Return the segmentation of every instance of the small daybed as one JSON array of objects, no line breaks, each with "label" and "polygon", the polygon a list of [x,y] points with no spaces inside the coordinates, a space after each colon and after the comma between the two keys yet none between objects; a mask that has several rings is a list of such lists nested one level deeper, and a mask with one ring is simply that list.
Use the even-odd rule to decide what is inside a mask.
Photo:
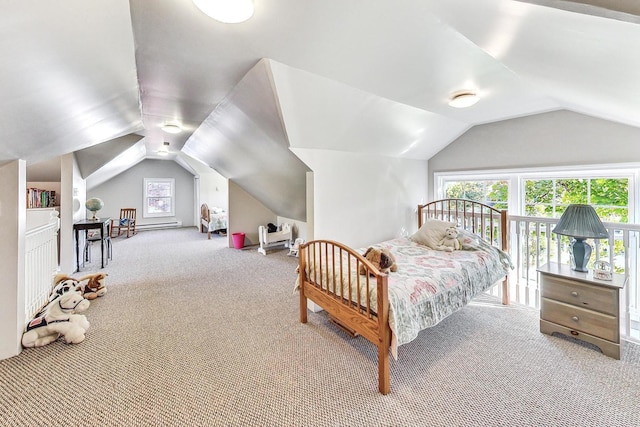
[{"label": "small daybed", "polygon": [[[388,275],[381,273],[362,256],[363,249],[355,250],[335,241],[317,240],[300,245],[298,288],[300,293],[300,322],[307,323],[307,298],[324,309],[335,322],[354,334],[361,335],[378,347],[378,389],[383,395],[390,392],[389,349],[396,358],[396,347],[417,338],[419,331],[435,325],[443,319],[468,304],[474,297],[502,280],[502,303],[508,304],[508,272],[512,265],[505,252],[507,247],[507,213],[480,203],[456,198],[432,202],[418,207],[418,232],[409,238],[397,238],[372,246],[388,249],[395,256],[398,269]],[[441,226],[443,221],[457,224],[462,249],[451,252],[432,249],[414,240],[420,240],[433,229]],[[357,274],[362,266],[368,273],[363,275]]]},{"label": "small daybed", "polygon": [[209,208],[205,202],[201,207],[200,229],[201,233],[207,232],[208,239],[211,239],[211,233],[226,233],[228,218],[226,211],[221,208]]}]

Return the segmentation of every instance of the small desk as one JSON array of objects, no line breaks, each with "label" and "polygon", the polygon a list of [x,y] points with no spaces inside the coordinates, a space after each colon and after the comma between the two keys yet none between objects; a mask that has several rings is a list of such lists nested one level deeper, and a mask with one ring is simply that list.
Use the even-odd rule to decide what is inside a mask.
[{"label": "small desk", "polygon": [[96,229],[100,231],[101,253],[101,268],[104,268],[104,256],[105,238],[109,236],[109,229],[111,218],[100,218],[96,220],[88,219],[74,223],[73,226],[75,236],[76,264],[76,271],[80,271],[80,247],[79,233],[82,229],[86,233],[92,229]]}]

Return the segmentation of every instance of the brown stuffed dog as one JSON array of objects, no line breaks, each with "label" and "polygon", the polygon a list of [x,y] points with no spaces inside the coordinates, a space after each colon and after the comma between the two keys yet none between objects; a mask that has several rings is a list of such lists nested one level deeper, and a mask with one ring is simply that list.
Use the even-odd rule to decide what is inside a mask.
[{"label": "brown stuffed dog", "polygon": [[91,300],[102,296],[106,294],[107,290],[105,286],[105,280],[108,275],[107,273],[94,273],[82,277],[78,280],[82,282],[87,279],[88,281],[83,287],[84,298]]},{"label": "brown stuffed dog", "polygon": [[[397,271],[397,267],[396,260],[394,256],[391,252],[386,249],[381,249],[369,247],[363,256],[377,268],[380,272],[388,274],[391,270],[393,272]],[[365,269],[364,265],[360,265],[360,274],[365,274]]]}]

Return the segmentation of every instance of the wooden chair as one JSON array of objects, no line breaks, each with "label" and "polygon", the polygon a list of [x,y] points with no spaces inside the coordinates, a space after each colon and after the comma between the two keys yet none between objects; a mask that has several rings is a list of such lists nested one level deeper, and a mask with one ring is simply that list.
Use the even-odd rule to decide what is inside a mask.
[{"label": "wooden chair", "polygon": [[116,237],[121,235],[126,230],[127,238],[137,233],[136,228],[136,208],[122,208],[120,211],[120,215],[119,219],[112,219],[111,228],[111,237]]}]

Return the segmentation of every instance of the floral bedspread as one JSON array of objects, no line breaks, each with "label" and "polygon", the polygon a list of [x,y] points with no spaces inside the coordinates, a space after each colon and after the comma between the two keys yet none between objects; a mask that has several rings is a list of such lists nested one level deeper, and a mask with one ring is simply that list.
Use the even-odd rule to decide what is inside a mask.
[{"label": "floral bedspread", "polygon": [[227,229],[227,212],[216,213],[212,212],[210,214],[210,221],[208,224],[208,231],[211,232],[224,229]]},{"label": "floral bedspread", "polygon": [[[448,252],[434,250],[405,238],[399,238],[383,242],[372,246],[387,249],[394,254],[398,268],[396,272],[391,272],[388,277],[389,309],[389,322],[393,335],[392,350],[395,358],[397,346],[407,343],[415,339],[421,330],[435,325],[448,316],[468,304],[473,297],[483,292],[502,279],[513,266],[507,254],[483,241],[470,233],[465,232],[460,236],[463,250]],[[315,269],[313,260],[307,267],[310,275],[315,274],[324,286],[333,287],[337,295],[349,295],[348,289],[335,289],[333,284],[334,273],[329,269],[329,277],[320,269]],[[342,275],[351,275],[351,283],[360,283],[361,305],[366,307],[366,292],[364,276],[358,282],[356,271],[342,271]],[[369,282],[370,296],[370,305],[375,311],[377,300],[375,278],[371,277]],[[357,300],[356,289],[351,290],[351,301]],[[365,249],[360,249],[359,253],[364,253]],[[345,258],[342,265],[346,265]]]},{"label": "floral bedspread", "polygon": [[398,268],[397,272],[390,273],[388,279],[389,301],[389,322],[398,346],[414,340],[421,330],[435,325],[448,316],[468,304],[474,296],[485,291],[497,282],[502,280],[512,266],[507,254],[478,239],[469,239],[463,245],[464,250],[450,252],[436,251],[402,237],[375,245],[389,250],[395,255]]}]

